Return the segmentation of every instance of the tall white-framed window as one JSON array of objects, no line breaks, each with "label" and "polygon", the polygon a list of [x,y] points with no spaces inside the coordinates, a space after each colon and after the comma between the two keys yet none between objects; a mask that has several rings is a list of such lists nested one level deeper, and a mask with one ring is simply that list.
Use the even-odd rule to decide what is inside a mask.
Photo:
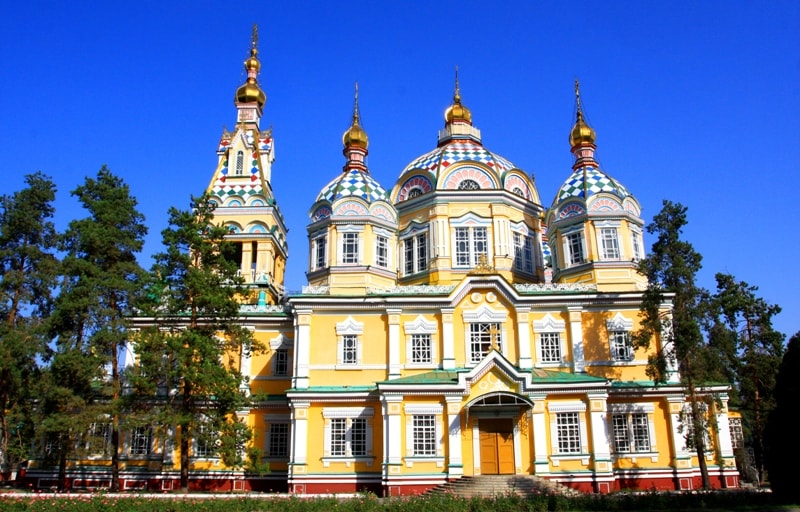
[{"label": "tall white-framed window", "polygon": [[528,273],[533,273],[535,264],[534,259],[534,253],[533,249],[534,245],[534,238],[525,234],[514,232],[513,234],[514,252],[514,268],[518,271]]},{"label": "tall white-framed window", "polygon": [[404,328],[406,339],[406,364],[409,366],[433,366],[436,362],[436,349],[434,336],[437,330],[437,325],[434,321],[428,320],[420,314],[415,320],[405,323]]},{"label": "tall white-framed window", "polygon": [[99,421],[91,423],[87,432],[86,445],[86,449],[89,455],[96,456],[109,455],[111,447],[112,424],[107,421]]},{"label": "tall white-framed window", "polygon": [[485,304],[475,310],[467,310],[462,313],[465,326],[465,350],[468,365],[474,365],[481,361],[493,348],[504,354],[503,337],[504,339],[503,325],[507,318],[507,312],[503,310],[492,310]]},{"label": "tall white-framed window", "polygon": [[388,238],[384,236],[377,235],[375,239],[375,265],[384,268],[389,268],[389,249]]},{"label": "tall white-framed window", "polygon": [[130,431],[129,438],[129,454],[132,456],[144,456],[148,455],[152,452],[153,440],[153,429],[149,426],[139,426],[134,428]]},{"label": "tall white-framed window", "polygon": [[566,349],[565,345],[566,339],[566,321],[553,317],[549,312],[546,316],[539,320],[534,321],[534,328],[536,348],[537,366],[559,366],[566,362]]},{"label": "tall white-framed window", "polygon": [[613,318],[607,320],[606,324],[608,335],[610,356],[612,361],[619,362],[631,362],[634,358],[634,349],[631,337],[631,332],[633,329],[633,320],[624,317],[621,313],[617,313]]},{"label": "tall white-framed window", "polygon": [[324,464],[330,463],[330,459],[352,459],[368,457],[372,457],[373,453],[372,442],[372,419],[374,412],[372,408],[346,408],[323,408],[323,417],[325,421],[324,432],[324,449],[323,460]]},{"label": "tall white-framed window", "polygon": [[568,267],[584,263],[586,259],[585,255],[586,253],[584,235],[584,231],[581,229],[569,232],[568,232],[563,235],[563,250],[565,258],[565,264]]},{"label": "tall white-framed window", "polygon": [[642,237],[642,233],[638,227],[631,227],[631,239],[633,258],[634,261],[640,261],[644,257],[644,253]]},{"label": "tall white-framed window", "polygon": [[586,423],[586,403],[577,402],[555,402],[549,404],[552,449],[554,456],[578,457],[583,458],[588,457],[588,451]]},{"label": "tall white-framed window", "polygon": [[619,260],[621,257],[619,242],[618,237],[618,232],[616,227],[601,227],[599,231],[601,254],[602,260]]},{"label": "tall white-framed window", "polygon": [[235,176],[242,176],[244,172],[244,152],[240,150],[236,153],[235,172]]},{"label": "tall white-framed window", "polygon": [[404,411],[406,415],[406,457],[410,459],[436,460],[443,457],[443,433],[442,420],[443,406],[439,404],[410,404],[405,406]]},{"label": "tall white-framed window", "polygon": [[425,271],[428,267],[428,255],[427,232],[425,232],[406,237],[402,239],[403,258],[403,275],[409,275]]},{"label": "tall white-framed window", "polygon": [[360,233],[346,232],[342,234],[341,255],[341,264],[357,264],[359,261],[359,251]]},{"label": "tall white-framed window", "polygon": [[732,447],[733,451],[734,450],[744,447],[744,434],[742,422],[742,417],[729,417],[729,425]]},{"label": "tall white-framed window", "polygon": [[656,452],[655,441],[655,432],[652,418],[655,408],[653,404],[610,404],[610,416],[611,430],[614,442],[614,452],[618,454],[633,454],[652,453]]},{"label": "tall white-framed window", "polygon": [[487,228],[483,227],[457,227],[455,230],[455,267],[473,267],[477,265],[482,255],[488,258]]},{"label": "tall white-framed window", "polygon": [[312,270],[319,270],[327,267],[327,234],[321,234],[312,238]]},{"label": "tall white-framed window", "polygon": [[349,368],[358,367],[361,362],[362,343],[361,338],[363,334],[363,322],[357,322],[351,315],[345,321],[336,324],[336,329],[338,341],[337,360],[337,368]]},{"label": "tall white-framed window", "polygon": [[202,458],[207,459],[219,457],[220,436],[218,431],[207,425],[200,425],[196,430],[193,442],[192,454],[194,458]]}]

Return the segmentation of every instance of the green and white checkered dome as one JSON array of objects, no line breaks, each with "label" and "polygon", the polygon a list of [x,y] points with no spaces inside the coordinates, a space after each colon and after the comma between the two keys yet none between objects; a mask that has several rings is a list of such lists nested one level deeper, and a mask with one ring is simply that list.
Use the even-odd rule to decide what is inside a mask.
[{"label": "green and white checkered dome", "polygon": [[315,203],[323,201],[333,204],[337,200],[348,197],[359,198],[370,204],[377,201],[389,201],[389,196],[386,190],[374,179],[369,174],[358,169],[352,169],[341,174],[323,188],[317,197]]},{"label": "green and white checkered dome", "polygon": [[593,165],[588,165],[577,168],[561,186],[553,202],[553,208],[557,208],[562,203],[578,198],[587,201],[591,196],[603,193],[607,193],[616,196],[620,202],[631,195],[628,191],[626,187]]}]

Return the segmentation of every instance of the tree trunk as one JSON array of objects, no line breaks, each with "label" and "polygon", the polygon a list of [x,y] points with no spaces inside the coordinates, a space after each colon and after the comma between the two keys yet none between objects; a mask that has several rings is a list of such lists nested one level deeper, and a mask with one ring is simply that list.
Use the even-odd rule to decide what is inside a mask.
[{"label": "tree trunk", "polygon": [[114,346],[111,358],[112,368],[112,382],[113,388],[112,401],[114,409],[112,410],[111,455],[111,477],[110,492],[119,492],[120,488],[119,463],[120,440],[119,437],[119,413],[117,409],[120,395],[120,380],[119,367],[116,346]]},{"label": "tree trunk", "polygon": [[705,455],[704,437],[705,423],[703,420],[703,415],[698,404],[696,390],[693,382],[690,377],[689,387],[693,443],[695,447],[701,474],[703,489],[707,490],[711,489],[711,487]]}]

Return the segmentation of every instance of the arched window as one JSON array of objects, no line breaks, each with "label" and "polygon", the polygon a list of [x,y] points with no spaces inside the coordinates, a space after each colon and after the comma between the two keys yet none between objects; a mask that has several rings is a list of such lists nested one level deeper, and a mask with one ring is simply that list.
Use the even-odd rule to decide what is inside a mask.
[{"label": "arched window", "polygon": [[243,174],[244,156],[244,155],[243,151],[238,151],[237,153],[236,160],[235,175],[240,176]]},{"label": "arched window", "polygon": [[420,196],[423,194],[423,190],[418,187],[417,187],[410,189],[407,195],[407,199],[412,199]]},{"label": "arched window", "polygon": [[480,188],[479,184],[475,181],[471,179],[466,179],[461,181],[458,185],[458,190],[479,190]]}]

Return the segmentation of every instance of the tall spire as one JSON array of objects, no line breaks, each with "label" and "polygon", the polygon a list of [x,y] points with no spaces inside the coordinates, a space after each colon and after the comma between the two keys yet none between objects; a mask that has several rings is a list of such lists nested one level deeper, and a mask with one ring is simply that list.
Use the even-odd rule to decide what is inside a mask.
[{"label": "tall spire", "polygon": [[464,122],[471,125],[472,124],[471,113],[469,109],[462,105],[458,72],[458,68],[456,65],[455,72],[455,84],[453,100],[453,104],[445,110],[445,119],[447,125],[455,122]]},{"label": "tall spire", "polygon": [[576,122],[570,133],[569,141],[573,151],[578,147],[585,145],[590,145],[594,146],[596,136],[594,131],[585,121],[583,116],[580,92],[580,84],[578,79],[575,80],[576,114]]},{"label": "tall spire", "polygon": [[244,67],[247,74],[247,78],[245,83],[237,89],[235,97],[236,104],[256,103],[259,109],[263,109],[266,102],[266,95],[259,86],[257,81],[257,77],[260,71],[261,64],[258,58],[258,51],[257,47],[258,41],[258,31],[257,26],[255,23],[252,30],[250,55],[244,62]]},{"label": "tall spire", "polygon": [[342,140],[345,147],[345,153],[349,147],[359,147],[365,150],[368,148],[368,137],[366,133],[360,125],[359,96],[358,81],[355,82],[354,102],[352,120],[351,126],[344,132]]}]

